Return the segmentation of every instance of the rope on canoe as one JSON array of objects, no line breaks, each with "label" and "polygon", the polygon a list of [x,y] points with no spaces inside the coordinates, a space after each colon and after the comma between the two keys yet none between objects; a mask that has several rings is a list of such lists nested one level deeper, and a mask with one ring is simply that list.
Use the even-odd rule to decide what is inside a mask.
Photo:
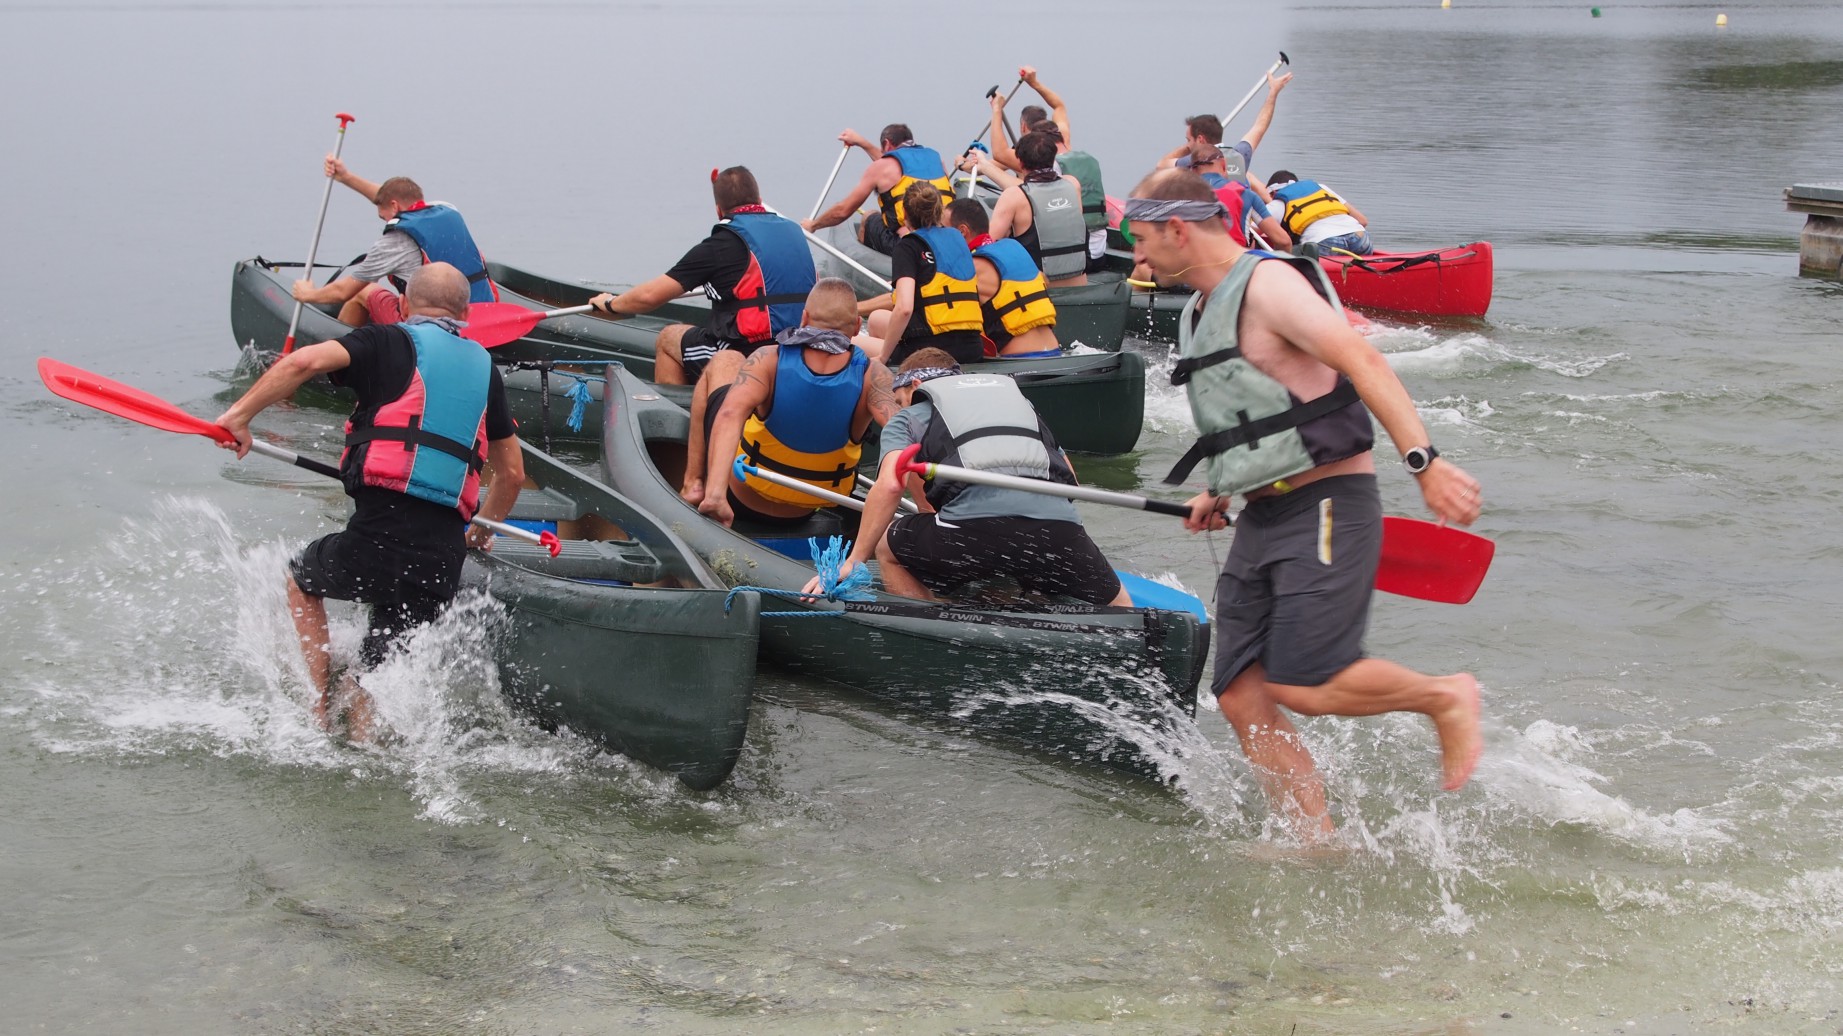
[{"label": "rope on canoe", "polygon": [[[821,583],[820,597],[829,601],[867,601],[876,599],[870,589],[873,578],[868,566],[859,564],[841,580],[838,572],[848,554],[846,543],[841,536],[830,536],[826,547],[822,549],[814,536],[807,540]],[[777,599],[811,602],[816,596],[782,588],[740,585],[732,588],[725,601],[726,612],[736,593],[751,591]],[[820,609],[802,609],[793,611],[761,612],[762,617],[815,618],[841,617],[845,612]]]}]

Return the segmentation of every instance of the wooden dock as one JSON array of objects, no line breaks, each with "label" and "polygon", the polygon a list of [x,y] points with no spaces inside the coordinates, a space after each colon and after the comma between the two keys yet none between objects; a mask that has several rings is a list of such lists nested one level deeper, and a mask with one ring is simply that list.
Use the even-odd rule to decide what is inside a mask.
[{"label": "wooden dock", "polygon": [[1797,184],[1785,190],[1787,211],[1807,213],[1807,221],[1800,238],[1800,275],[1843,280],[1843,183]]}]

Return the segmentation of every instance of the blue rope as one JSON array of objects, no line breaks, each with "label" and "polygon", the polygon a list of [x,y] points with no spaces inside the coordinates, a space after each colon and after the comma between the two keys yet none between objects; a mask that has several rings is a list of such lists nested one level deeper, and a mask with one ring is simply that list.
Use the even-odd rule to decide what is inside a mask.
[{"label": "blue rope", "polygon": [[[809,546],[821,583],[821,596],[827,601],[867,601],[876,599],[870,588],[873,578],[867,565],[858,565],[841,581],[837,573],[849,552],[842,537],[832,536],[825,548],[821,548],[816,537],[808,538]],[[736,594],[747,591],[755,592],[764,596],[787,600],[810,601],[814,598],[799,591],[770,587],[739,585],[732,588],[725,600],[726,613]],[[815,618],[841,617],[845,612],[819,609],[804,609],[793,611],[770,611],[760,613],[764,617]]]},{"label": "blue rope", "polygon": [[582,430],[586,408],[593,398],[587,384],[587,377],[571,374],[576,379],[565,394],[572,402],[572,408],[566,422],[571,431],[578,432]]}]

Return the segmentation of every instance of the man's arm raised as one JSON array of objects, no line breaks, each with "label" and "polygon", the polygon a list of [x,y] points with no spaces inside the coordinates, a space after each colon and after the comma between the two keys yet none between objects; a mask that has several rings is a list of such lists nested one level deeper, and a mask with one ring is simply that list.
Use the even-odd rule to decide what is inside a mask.
[{"label": "man's arm raised", "polygon": [[1035,91],[1050,109],[1051,117],[1060,131],[1066,145],[1073,148],[1069,120],[1066,106],[1060,95],[1041,83],[1035,68],[1031,66],[1022,66],[1019,71],[1020,78]]}]

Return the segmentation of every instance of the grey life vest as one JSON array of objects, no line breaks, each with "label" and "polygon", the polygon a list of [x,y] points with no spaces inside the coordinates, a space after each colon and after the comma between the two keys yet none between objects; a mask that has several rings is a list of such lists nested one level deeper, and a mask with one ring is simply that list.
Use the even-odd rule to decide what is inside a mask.
[{"label": "grey life vest", "polygon": [[1342,310],[1316,262],[1252,250],[1239,257],[1210,296],[1199,320],[1195,312],[1200,296],[1193,295],[1179,321],[1179,358],[1170,377],[1173,384],[1185,386],[1195,421],[1202,435],[1164,480],[1170,484],[1182,484],[1198,463],[1206,460],[1209,491],[1221,497],[1263,488],[1321,465],[1367,452],[1373,445],[1374,433],[1369,413],[1348,378],[1340,374],[1331,392],[1305,403],[1245,359],[1238,345],[1239,322],[1246,290],[1255,268],[1264,260],[1282,260],[1301,272],[1333,307]]},{"label": "grey life vest", "polygon": [[1090,231],[1105,229],[1107,222],[1105,195],[1100,168],[1096,159],[1084,152],[1072,150],[1059,155],[1058,166],[1061,171],[1076,178],[1081,185],[1080,195],[1085,228]]},{"label": "grey life vest", "polygon": [[1053,281],[1085,273],[1087,258],[1087,229],[1083,216],[1080,192],[1068,180],[1059,178],[1053,182],[1026,182],[1021,185],[1032,210],[1032,229],[1036,237],[1041,268],[1046,278]]},{"label": "grey life vest", "polygon": [[[1046,426],[1012,379],[1001,375],[971,374],[931,379],[916,389],[916,397],[928,399],[935,412],[921,437],[920,460],[1073,485],[1076,478]],[[930,483],[925,496],[938,510],[965,489],[967,484],[938,478]]]}]

